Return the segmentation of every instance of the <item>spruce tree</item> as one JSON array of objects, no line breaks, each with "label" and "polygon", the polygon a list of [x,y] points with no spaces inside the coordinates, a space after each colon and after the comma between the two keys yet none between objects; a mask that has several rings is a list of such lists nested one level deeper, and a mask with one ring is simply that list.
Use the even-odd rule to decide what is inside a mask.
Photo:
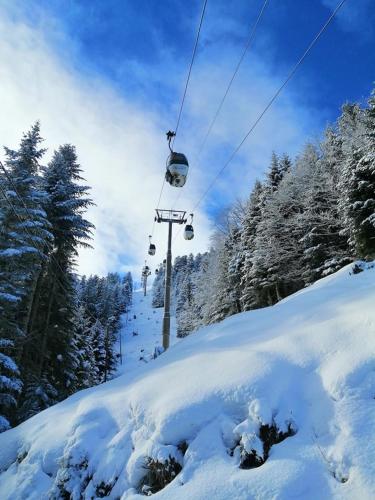
[{"label": "spruce tree", "polygon": [[243,263],[241,275],[241,283],[242,293],[241,300],[243,309],[248,310],[254,308],[258,302],[253,281],[252,271],[255,245],[255,238],[258,226],[262,218],[263,192],[263,186],[257,179],[247,204],[243,224],[243,228],[241,236],[241,244],[243,255]]},{"label": "spruce tree", "polygon": [[105,328],[99,320],[95,320],[97,321],[91,326],[89,335],[90,343],[92,347],[96,370],[97,370],[97,374],[95,379],[95,383],[99,384],[105,381],[106,377],[107,361],[107,356],[106,347],[107,345],[106,332]]},{"label": "spruce tree", "polygon": [[2,389],[2,403],[0,403],[0,414],[5,419],[15,422],[15,407],[16,397],[21,387],[19,376],[20,371],[23,380],[28,367],[22,363],[23,354],[32,344],[30,321],[32,316],[38,282],[52,238],[45,212],[42,207],[46,197],[40,186],[39,162],[45,150],[40,149],[41,137],[38,121],[23,137],[18,150],[5,149],[7,175],[2,173],[0,179],[3,194],[0,204],[1,225],[0,230],[0,337],[2,341],[0,347],[4,360],[8,367],[6,376],[15,382],[11,384],[4,379]]},{"label": "spruce tree", "polygon": [[[375,255],[375,165],[374,155],[375,145],[374,137],[375,121],[375,100],[373,94],[369,101],[369,107],[364,112],[356,105],[347,105],[340,120],[340,124],[343,131],[346,156],[344,166],[344,172],[341,186],[343,195],[341,205],[346,217],[345,223],[350,247],[355,257],[365,259],[373,259]],[[353,135],[357,140],[353,142]]]},{"label": "spruce tree", "polygon": [[75,280],[73,274],[79,246],[87,247],[93,226],[84,217],[84,213],[92,203],[87,194],[88,187],[82,184],[81,172],[74,146],[65,145],[56,150],[48,166],[44,169],[43,188],[47,195],[45,207],[53,236],[53,250],[43,273],[37,303],[38,307],[31,326],[31,331],[38,335],[40,340],[34,351],[25,352],[23,363],[27,365],[29,357],[36,361],[26,374],[25,392],[22,399],[25,408],[28,404],[27,400],[33,397],[33,387],[41,391],[39,381],[46,380],[55,389],[58,401],[75,391],[76,379],[74,367],[75,354],[73,349],[74,327],[74,320],[76,312]]},{"label": "spruce tree", "polygon": [[341,193],[339,187],[342,166],[344,161],[341,138],[333,129],[328,128],[321,146],[321,155],[311,147],[306,149],[306,153],[304,157],[304,172],[300,179],[300,192],[302,196],[302,210],[297,222],[301,228],[303,235],[300,241],[304,252],[303,263],[304,269],[302,274],[307,286],[322,277],[335,272],[350,261],[350,255],[347,240],[343,233],[344,227],[344,218],[339,208],[339,202]]},{"label": "spruce tree", "polygon": [[164,307],[165,280],[165,269],[163,264],[159,264],[158,268],[158,272],[154,280],[152,287],[152,307],[157,308]]},{"label": "spruce tree", "polygon": [[90,387],[96,384],[98,379],[98,369],[95,364],[94,351],[91,341],[90,321],[86,314],[83,306],[80,306],[76,312],[74,323],[75,324],[73,342],[72,341],[73,347],[75,365],[76,385],[77,390]]},{"label": "spruce tree", "polygon": [[[216,249],[217,255],[216,277],[214,285],[211,290],[211,298],[207,306],[205,317],[205,322],[208,324],[217,322],[233,314],[240,312],[239,301],[234,288],[231,282],[230,268],[231,252],[232,250],[230,237],[222,241],[220,247]],[[234,274],[233,272],[232,277],[233,279]]]}]

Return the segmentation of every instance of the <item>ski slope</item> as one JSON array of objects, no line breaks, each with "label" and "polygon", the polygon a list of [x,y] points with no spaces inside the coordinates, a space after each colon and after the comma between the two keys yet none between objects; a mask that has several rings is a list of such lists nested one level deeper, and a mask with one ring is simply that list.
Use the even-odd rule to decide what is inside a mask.
[{"label": "ski slope", "polygon": [[[127,347],[135,366],[108,383],[80,392],[0,436],[0,499],[7,500],[61,498],[86,498],[137,499],[150,492],[150,476],[146,463],[178,463],[181,470],[155,497],[159,499],[235,500],[304,499],[374,499],[375,485],[375,268],[363,264],[363,272],[353,274],[352,265],[271,307],[239,314],[201,330],[177,343],[152,362],[138,364],[137,358],[141,335]],[[266,451],[265,429],[277,429],[277,436],[286,438]],[[145,322],[146,305],[135,299],[134,307],[143,311],[139,325]],[[256,458],[259,467],[248,468]]]},{"label": "ski slope", "polygon": [[[148,363],[153,360],[155,351],[161,350],[162,344],[162,323],[164,308],[152,308],[152,295],[150,290],[145,297],[142,288],[133,292],[133,302],[130,312],[122,317],[122,328],[120,332],[121,340],[117,346],[117,351],[122,353],[122,362],[119,364],[116,376],[123,375]],[[177,340],[176,335],[175,318],[171,316],[171,326],[170,345],[173,345]]]}]

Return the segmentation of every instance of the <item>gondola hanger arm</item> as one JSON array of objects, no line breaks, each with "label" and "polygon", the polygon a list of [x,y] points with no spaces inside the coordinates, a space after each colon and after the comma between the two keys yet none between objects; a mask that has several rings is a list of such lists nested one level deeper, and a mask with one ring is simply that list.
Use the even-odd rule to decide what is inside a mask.
[{"label": "gondola hanger arm", "polygon": [[168,131],[166,134],[168,143],[168,147],[169,147],[171,153],[173,153],[173,150],[171,144],[172,139],[176,136],[176,133],[173,131]]}]

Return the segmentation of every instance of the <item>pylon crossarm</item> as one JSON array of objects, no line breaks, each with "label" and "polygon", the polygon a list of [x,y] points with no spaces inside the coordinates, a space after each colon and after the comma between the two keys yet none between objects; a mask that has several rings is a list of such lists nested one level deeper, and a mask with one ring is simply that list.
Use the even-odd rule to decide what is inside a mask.
[{"label": "pylon crossarm", "polygon": [[182,211],[167,209],[156,209],[156,220],[158,223],[165,222],[170,223],[168,222],[182,224],[186,223],[186,217],[185,219],[186,211]]}]

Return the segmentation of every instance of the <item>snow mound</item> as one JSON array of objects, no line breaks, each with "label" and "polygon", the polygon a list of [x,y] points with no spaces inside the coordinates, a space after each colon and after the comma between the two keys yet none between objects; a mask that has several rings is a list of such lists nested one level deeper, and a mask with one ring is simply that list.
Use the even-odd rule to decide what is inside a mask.
[{"label": "snow mound", "polygon": [[218,324],[207,327],[178,343],[155,360],[98,387],[83,391],[32,418],[21,425],[0,435],[0,499],[91,498],[131,499],[157,492],[157,498],[164,499],[330,499],[375,498],[375,267],[360,263],[365,272],[353,273],[352,265],[271,307],[236,315]]}]

